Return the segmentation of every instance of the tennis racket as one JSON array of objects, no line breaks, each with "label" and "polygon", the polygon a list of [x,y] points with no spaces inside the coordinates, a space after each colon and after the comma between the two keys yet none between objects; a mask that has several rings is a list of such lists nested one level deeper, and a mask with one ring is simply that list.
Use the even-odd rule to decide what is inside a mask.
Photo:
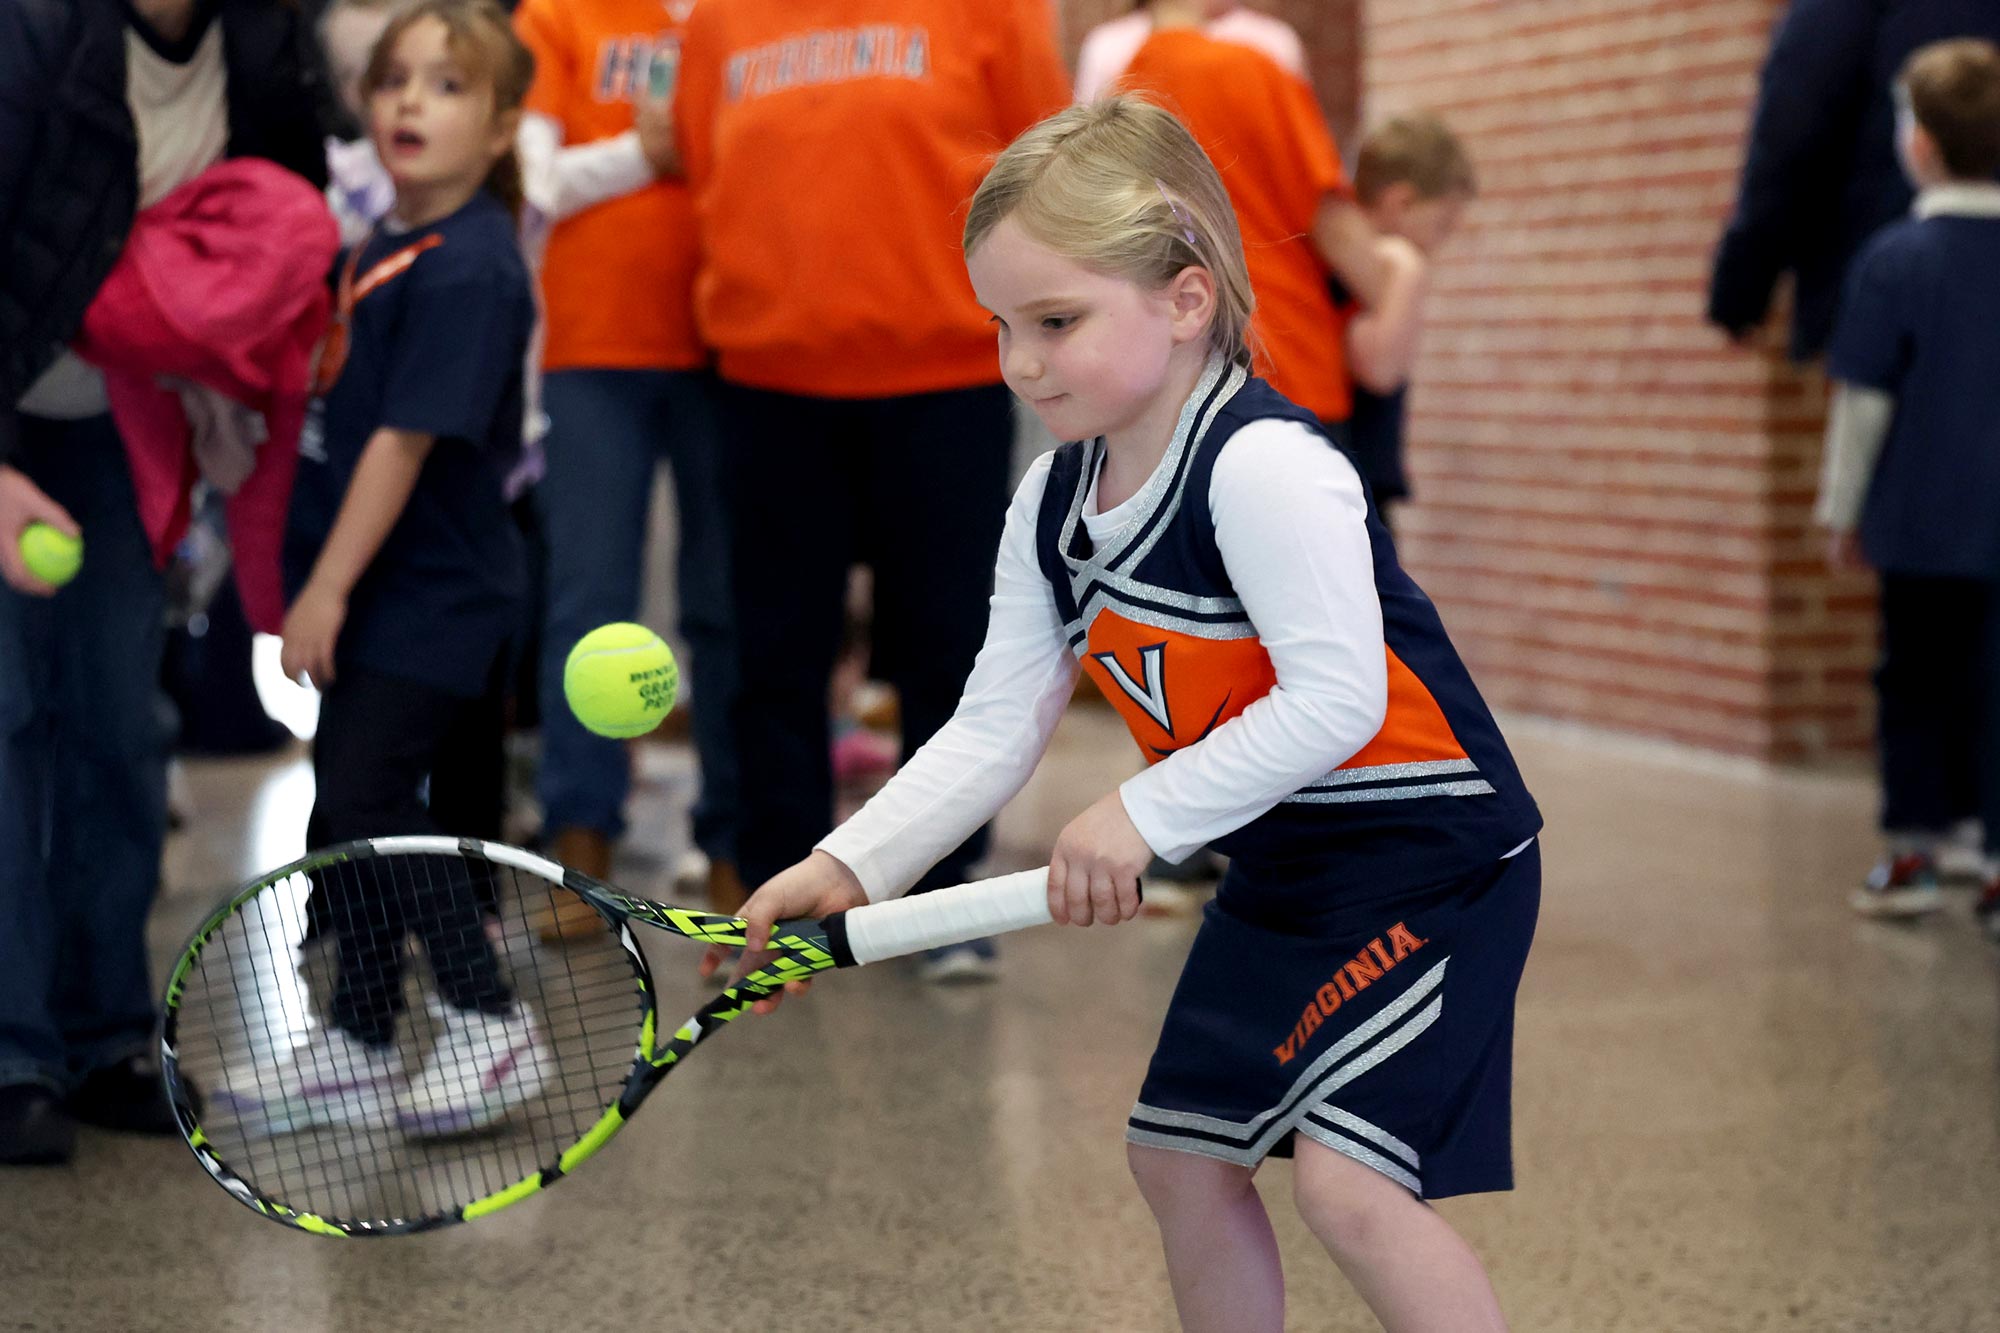
[{"label": "tennis racket", "polygon": [[[165,1080],[184,1136],[203,1168],[230,1194],[265,1218],[311,1233],[340,1237],[412,1234],[490,1214],[539,1192],[596,1154],[696,1047],[788,981],[1049,922],[1044,868],[837,913],[819,921],[780,922],[763,965],[719,993],[694,970],[706,945],[745,945],[745,920],[639,899],[528,851],[470,839],[408,835],[332,846],[272,872],[237,892],[195,931],[167,984],[160,1044]],[[560,944],[544,944],[535,924],[566,907],[571,925]],[[663,1037],[662,1004],[691,1015]],[[633,923],[662,957],[656,976]],[[596,913],[575,929],[577,899]]]}]

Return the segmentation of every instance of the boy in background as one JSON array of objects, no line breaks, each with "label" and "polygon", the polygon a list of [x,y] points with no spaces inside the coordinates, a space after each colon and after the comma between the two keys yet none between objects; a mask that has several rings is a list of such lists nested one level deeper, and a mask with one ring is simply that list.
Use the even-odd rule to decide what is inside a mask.
[{"label": "boy in background", "polygon": [[1940,907],[1936,858],[1954,822],[1978,814],[1984,822],[1983,892],[1977,911],[1988,933],[2000,942],[2000,375],[2000,322],[2000,85],[2000,48],[1985,40],[1959,39],[1922,47],[1906,62],[1897,85],[1899,153],[1918,194],[1909,218],[1877,232],[1851,269],[1829,354],[1834,388],[1816,519],[1828,532],[1828,560],[1836,569],[1868,565],[1880,573],[1883,656],[1877,675],[1886,855],[1851,898],[1856,911],[1875,916],[1915,916]]},{"label": "boy in background", "polygon": [[[1359,151],[1354,178],[1356,198],[1376,231],[1412,245],[1428,262],[1456,230],[1476,191],[1476,175],[1463,145],[1439,117],[1426,111],[1389,119],[1366,136]],[[1371,490],[1385,524],[1391,522],[1391,506],[1410,495],[1403,459],[1404,399],[1429,284],[1402,310],[1377,312],[1387,316],[1369,335],[1383,345],[1370,349],[1351,345],[1359,330],[1351,319],[1356,304],[1335,279],[1335,301],[1350,318],[1348,363],[1355,377],[1348,440],[1350,454]]]}]

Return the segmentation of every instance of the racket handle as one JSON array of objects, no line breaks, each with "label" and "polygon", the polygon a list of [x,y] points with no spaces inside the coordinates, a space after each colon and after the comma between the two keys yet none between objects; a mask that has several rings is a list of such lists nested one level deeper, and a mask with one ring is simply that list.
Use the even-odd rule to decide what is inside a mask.
[{"label": "racket handle", "polygon": [[[1052,920],[1047,899],[1048,869],[1044,867],[856,908],[829,918],[824,924],[841,965],[859,965],[1044,924]],[[843,938],[848,957],[840,957]]]}]

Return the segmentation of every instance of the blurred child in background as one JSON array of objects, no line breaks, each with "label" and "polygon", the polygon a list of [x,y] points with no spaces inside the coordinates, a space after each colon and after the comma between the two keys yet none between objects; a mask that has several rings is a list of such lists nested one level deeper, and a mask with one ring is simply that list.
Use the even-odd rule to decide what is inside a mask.
[{"label": "blurred child in background", "polygon": [[1835,383],[1816,520],[1829,532],[1828,560],[1837,568],[1873,567],[1881,575],[1882,660],[1877,674],[1885,855],[1851,900],[1863,915],[1911,916],[1942,907],[1936,859],[1955,822],[1977,814],[1984,822],[1983,892],[1977,910],[1988,933],[2000,942],[2000,374],[2000,182],[2000,46],[1965,38],[1920,48],[1905,65],[1897,87],[1899,144],[1906,171],[1919,190],[1911,218],[1880,231],[1854,262],[1830,349],[1829,368]]},{"label": "blurred child in background", "polygon": [[[1428,261],[1454,233],[1476,192],[1476,176],[1462,144],[1436,114],[1420,112],[1391,119],[1367,134],[1359,151],[1354,183],[1357,200],[1375,228],[1393,243],[1407,243]],[[1337,305],[1348,315],[1348,360],[1355,373],[1347,448],[1372,491],[1385,525],[1393,526],[1393,505],[1411,495],[1403,460],[1406,383],[1416,354],[1427,283],[1404,305],[1366,317],[1336,278],[1333,290]]]},{"label": "blurred child in background", "polygon": [[[311,848],[366,837],[443,831],[424,789],[456,734],[478,722],[506,665],[525,600],[523,552],[504,497],[505,477],[521,446],[523,363],[535,313],[530,279],[515,236],[520,187],[513,140],[534,64],[497,6],[466,0],[431,0],[399,13],[375,47],[364,78],[372,140],[395,183],[395,206],[341,264],[335,326],[327,340],[314,412],[305,432],[286,539],[287,612],[281,662],[288,677],[304,672],[323,693],[314,757],[316,797],[307,832]],[[373,903],[326,903],[340,940],[341,978],[314,1060],[349,1077],[301,1080],[298,1099],[364,1084],[386,1095],[399,1076],[390,1044],[403,999],[393,979],[408,920],[425,922],[424,948],[451,1018],[415,1084],[397,1098],[407,1126],[419,1132],[484,1125],[538,1089],[533,1021],[515,1004],[479,925],[471,885],[440,885],[448,910],[411,911],[398,885]],[[345,1113],[331,1104],[284,1108],[289,1124]]]}]

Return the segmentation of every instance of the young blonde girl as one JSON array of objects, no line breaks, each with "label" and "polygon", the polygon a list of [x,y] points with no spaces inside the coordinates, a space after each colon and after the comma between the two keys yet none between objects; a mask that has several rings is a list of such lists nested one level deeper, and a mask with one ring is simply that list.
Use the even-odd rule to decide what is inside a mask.
[{"label": "young blonde girl", "polygon": [[1020,788],[1045,748],[1081,668],[1119,709],[1152,767],[1087,808],[1059,836],[1050,861],[1049,905],[1060,922],[1114,924],[1137,912],[1139,872],[1156,853],[1174,861],[1211,842],[1232,860],[1193,946],[1127,1130],[1131,1169],[1157,1221],[1183,1326],[1244,1333],[1284,1326],[1279,1251],[1253,1177],[1264,1156],[1292,1154],[1298,1211],[1386,1328],[1463,1331],[1505,1327],[1481,1262],[1426,1199],[1509,1187],[1511,1008],[1538,911],[1537,812],[1489,715],[1423,594],[1402,571],[1354,469],[1311,416],[1247,373],[1252,299],[1230,203],[1211,163],[1177,120],[1143,101],[1117,99],[1066,111],[1029,130],[1000,157],[974,197],[964,236],[971,281],[995,321],[1005,381],[1066,444],[1033,466],[1007,516],[985,645],[955,716],[863,810],[750,899],[753,943],[780,917],[817,914],[893,895]]}]

